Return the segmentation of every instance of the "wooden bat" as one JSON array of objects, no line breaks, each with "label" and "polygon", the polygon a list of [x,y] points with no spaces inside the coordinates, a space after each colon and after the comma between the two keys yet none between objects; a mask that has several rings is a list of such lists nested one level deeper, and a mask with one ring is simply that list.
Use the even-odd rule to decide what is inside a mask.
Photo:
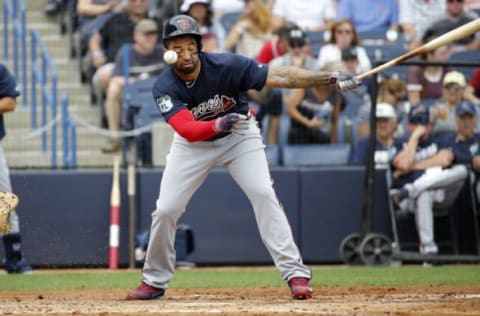
[{"label": "wooden bat", "polygon": [[135,203],[136,197],[135,160],[136,151],[134,142],[132,142],[131,147],[132,155],[131,153],[132,158],[129,161],[127,172],[128,172],[127,179],[128,185],[127,194],[128,192],[129,210],[129,268],[135,268],[135,244],[136,222],[136,207]]},{"label": "wooden bat", "polygon": [[415,49],[408,52],[387,62],[357,76],[357,79],[361,80],[372,75],[380,72],[388,68],[396,65],[406,60],[411,58],[428,52],[434,50],[439,47],[444,46],[463,38],[480,31],[480,17],[470,22],[452,30]]},{"label": "wooden bat", "polygon": [[120,182],[119,178],[120,174],[120,156],[116,154],[113,158],[113,166],[112,183],[110,199],[110,219],[109,242],[109,269],[117,269],[119,261],[119,251],[120,229]]}]

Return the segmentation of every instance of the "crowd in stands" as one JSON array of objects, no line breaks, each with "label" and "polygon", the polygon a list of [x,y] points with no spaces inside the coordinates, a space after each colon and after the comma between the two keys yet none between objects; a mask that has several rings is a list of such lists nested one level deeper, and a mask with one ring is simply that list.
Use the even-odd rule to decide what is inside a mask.
[{"label": "crowd in stands", "polygon": [[[203,50],[210,52],[230,52],[251,57],[262,63],[360,74],[371,69],[384,47],[394,47],[399,55],[477,18],[480,7],[480,1],[465,0],[223,0],[71,0],[75,5],[81,41],[88,62],[89,80],[105,99],[108,127],[113,131],[120,131],[121,93],[125,80],[122,76],[120,49],[124,44],[131,44],[129,81],[153,75],[165,66],[159,58],[161,47],[153,45],[152,40],[161,43],[162,22],[178,13],[189,14],[200,24],[203,35]],[[466,179],[467,168],[480,171],[480,138],[476,132],[480,127],[477,120],[480,104],[480,67],[470,76],[447,64],[456,53],[480,50],[480,32],[447,46],[440,47],[415,59],[426,63],[408,66],[403,72],[379,74],[376,98],[376,148],[374,158],[377,166],[391,165],[393,172],[393,197],[401,208],[411,209],[415,206],[421,210],[416,213],[423,253],[437,252],[432,231],[432,204],[444,201],[446,191],[449,199],[457,195],[459,184]],[[349,160],[350,164],[366,164],[368,157],[368,136],[370,132],[371,92],[373,84],[367,78],[361,87],[354,91],[342,93],[328,87],[291,90],[270,90],[247,93],[268,145],[280,144],[281,117],[286,117],[290,122],[285,144],[332,144],[339,141],[338,133],[349,121],[351,149]],[[49,14],[55,14],[67,7],[68,0],[49,0],[44,10]],[[105,152],[119,151],[122,145],[117,138],[107,144]],[[373,50],[369,44],[373,39],[377,48]],[[464,168],[450,167],[460,163]]]}]

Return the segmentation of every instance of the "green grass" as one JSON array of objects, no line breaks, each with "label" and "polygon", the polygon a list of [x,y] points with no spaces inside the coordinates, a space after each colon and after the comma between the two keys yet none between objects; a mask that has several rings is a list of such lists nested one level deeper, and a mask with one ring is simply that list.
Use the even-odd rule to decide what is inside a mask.
[{"label": "green grass", "polygon": [[[391,268],[345,267],[313,267],[313,276],[312,285],[349,286],[354,285],[390,286],[413,285],[480,285],[480,266],[472,265],[467,266],[453,265],[430,268],[423,268],[419,266],[407,266]],[[116,271],[82,270],[78,272],[62,272],[60,269],[58,273],[40,273],[28,275],[0,275],[0,291],[51,290],[84,289],[130,289],[138,285],[141,278],[141,271]],[[275,287],[284,286],[284,282],[275,268],[243,268],[209,269],[200,268],[189,270],[179,270],[169,286],[176,288],[224,288],[247,287]]]}]

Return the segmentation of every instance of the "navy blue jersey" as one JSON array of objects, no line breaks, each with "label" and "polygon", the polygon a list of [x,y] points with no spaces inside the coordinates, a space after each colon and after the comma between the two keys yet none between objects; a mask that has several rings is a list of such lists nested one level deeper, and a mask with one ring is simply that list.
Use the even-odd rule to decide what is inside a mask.
[{"label": "navy blue jersey", "polygon": [[455,134],[448,140],[452,151],[454,155],[454,164],[460,164],[471,165],[473,157],[478,152],[480,143],[480,134],[475,134],[474,137],[468,140],[458,140]]},{"label": "navy blue jersey", "polygon": [[[0,99],[6,97],[17,98],[20,94],[17,88],[17,84],[15,80],[6,67],[2,64],[0,64]],[[3,118],[3,116],[0,112],[0,140],[4,137],[6,133]]]},{"label": "navy blue jersey", "polygon": [[[397,149],[393,146],[388,146],[376,140],[375,144],[375,148],[374,159],[376,167],[388,167],[391,159],[395,154]],[[354,146],[349,160],[351,164],[366,165],[368,161],[369,136],[359,139]]]},{"label": "navy blue jersey", "polygon": [[[430,137],[423,141],[418,143],[415,157],[415,161],[419,161],[427,159],[437,154],[441,150],[446,148],[451,149],[451,147],[447,142],[433,141],[432,137]],[[398,178],[393,180],[393,187],[403,187],[405,184],[414,182],[419,177],[424,174],[425,170],[417,170],[409,172],[409,173]],[[396,149],[396,153],[392,159],[392,162],[395,158],[407,144],[409,139],[408,137],[405,137],[394,140],[394,145]],[[395,171],[395,167],[393,165],[391,170]]]},{"label": "navy blue jersey", "polygon": [[269,66],[260,64],[253,60],[236,54],[215,54],[200,52],[199,56],[201,67],[198,77],[189,86],[176,75],[172,67],[167,67],[159,76],[153,87],[153,96],[160,111],[166,120],[184,108],[190,110],[196,120],[201,121],[211,120],[229,113],[236,113],[245,114],[249,112],[245,92],[250,89],[260,90],[265,86]]}]

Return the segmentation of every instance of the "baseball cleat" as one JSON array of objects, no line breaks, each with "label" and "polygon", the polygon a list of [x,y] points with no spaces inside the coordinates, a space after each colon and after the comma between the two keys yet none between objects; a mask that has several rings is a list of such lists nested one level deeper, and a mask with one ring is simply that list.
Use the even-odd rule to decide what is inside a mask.
[{"label": "baseball cleat", "polygon": [[311,287],[310,286],[309,281],[307,278],[299,277],[294,277],[288,281],[288,284],[290,288],[292,295],[293,299],[300,300],[310,299],[312,296],[313,291]]},{"label": "baseball cleat", "polygon": [[13,193],[5,191],[0,191],[0,200],[3,201],[9,205],[10,209],[14,209],[18,206],[19,200],[19,198]]},{"label": "baseball cleat", "polygon": [[163,298],[165,291],[165,290],[160,288],[156,288],[147,284],[143,281],[136,289],[128,293],[127,297],[125,298],[128,300],[152,300],[159,299]]},{"label": "baseball cleat", "polygon": [[31,266],[27,263],[25,259],[18,260],[10,259],[5,261],[5,269],[8,274],[29,274],[33,273],[33,270]]}]

